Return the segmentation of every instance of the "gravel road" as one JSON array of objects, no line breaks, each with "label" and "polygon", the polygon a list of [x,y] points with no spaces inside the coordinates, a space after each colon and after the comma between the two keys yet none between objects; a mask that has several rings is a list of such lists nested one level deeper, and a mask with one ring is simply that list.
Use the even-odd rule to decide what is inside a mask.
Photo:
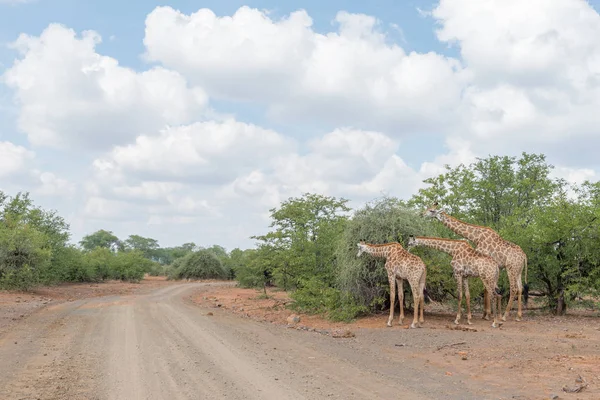
[{"label": "gravel road", "polygon": [[[239,318],[217,309],[200,308],[189,300],[190,295],[206,288],[206,283],[188,283],[162,287],[149,293],[78,300],[45,307],[21,321],[0,337],[0,399],[7,399],[255,399],[435,399],[490,399],[511,398],[517,392],[506,393],[477,381],[464,381],[444,374],[444,369],[423,364],[409,357],[404,358],[398,348],[381,346],[376,337],[367,335],[342,339]],[[424,335],[427,329],[403,330],[404,335]]]}]

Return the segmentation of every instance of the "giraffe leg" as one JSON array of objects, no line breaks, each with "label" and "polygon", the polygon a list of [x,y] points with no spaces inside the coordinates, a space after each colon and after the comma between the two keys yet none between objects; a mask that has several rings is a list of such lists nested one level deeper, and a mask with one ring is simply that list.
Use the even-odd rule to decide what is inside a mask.
[{"label": "giraffe leg", "polygon": [[470,325],[474,324],[471,322],[472,316],[470,306],[470,293],[468,279],[469,278],[465,278],[463,281],[464,290],[465,294],[466,305],[467,321],[468,324]]},{"label": "giraffe leg", "polygon": [[492,298],[490,300],[492,304],[493,312],[493,320],[492,327],[495,328],[498,326],[498,316],[501,310],[500,311],[499,302],[499,297],[491,288],[490,293],[490,294]]},{"label": "giraffe leg", "polygon": [[424,270],[421,279],[419,283],[420,303],[420,317],[419,322],[422,323],[424,322],[424,293],[426,278],[426,270]]},{"label": "giraffe leg", "polygon": [[514,301],[516,285],[512,277],[509,281],[510,291],[509,298],[505,313],[502,317],[502,321],[506,321],[507,317],[508,317]]},{"label": "giraffe leg", "polygon": [[499,321],[498,318],[501,312],[500,303],[501,295],[497,294],[495,290],[495,286],[493,282],[489,281],[484,281],[484,285],[486,286],[486,290],[490,293],[490,301],[492,306],[493,312],[493,322],[491,326],[494,328],[496,328],[502,325],[502,322]]},{"label": "giraffe leg", "polygon": [[496,317],[497,323],[498,327],[499,326],[503,325],[503,322],[498,319],[500,318],[498,318],[501,314],[501,310],[502,304],[501,299],[502,301],[502,295],[498,294],[497,293],[494,297],[496,298],[496,311],[497,319]]},{"label": "giraffe leg", "polygon": [[401,278],[397,278],[396,280],[398,289],[398,297],[400,310],[400,314],[398,322],[399,325],[402,325],[404,317],[404,308],[403,310],[404,302],[404,298],[403,281],[405,281]]},{"label": "giraffe leg", "polygon": [[419,303],[420,305],[421,300],[421,296],[419,295],[418,282],[412,282],[411,284],[412,294],[413,294],[414,310],[413,321],[409,328],[416,328],[421,326],[418,323]]},{"label": "giraffe leg", "polygon": [[523,288],[520,274],[516,280],[517,293],[517,297],[518,307],[516,321],[521,321],[522,319],[522,292]]},{"label": "giraffe leg", "polygon": [[491,310],[490,299],[490,295],[489,291],[485,288],[484,289],[484,309],[482,319],[487,320],[489,320],[492,312]]},{"label": "giraffe leg", "polygon": [[420,316],[419,321],[420,323],[424,323],[424,294],[421,294],[420,299]]},{"label": "giraffe leg", "polygon": [[454,322],[457,326],[458,325],[461,318],[461,311],[462,303],[463,289],[462,276],[458,275],[457,275],[456,279],[457,283],[458,297],[458,309],[456,318]]},{"label": "giraffe leg", "polygon": [[[387,326],[391,328],[392,324],[395,308],[396,285],[396,281],[394,277],[390,274],[388,277],[390,288],[390,314],[387,322]],[[402,306],[401,304],[401,308],[402,310]]]}]

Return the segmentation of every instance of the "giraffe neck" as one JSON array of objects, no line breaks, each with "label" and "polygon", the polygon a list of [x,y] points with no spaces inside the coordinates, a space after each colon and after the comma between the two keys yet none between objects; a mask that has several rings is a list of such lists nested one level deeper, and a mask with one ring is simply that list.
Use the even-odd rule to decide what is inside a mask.
[{"label": "giraffe neck", "polygon": [[364,251],[374,257],[378,257],[387,258],[392,250],[397,246],[397,243],[387,243],[389,244],[378,245],[366,244],[364,250]]},{"label": "giraffe neck", "polygon": [[438,219],[446,226],[450,229],[457,234],[466,238],[476,243],[480,238],[483,232],[484,228],[479,226],[466,223],[456,218],[449,215],[444,212],[438,213]]},{"label": "giraffe neck", "polygon": [[459,249],[463,247],[467,243],[463,240],[451,239],[447,239],[431,237],[415,237],[415,241],[416,245],[426,246],[441,251],[445,252],[452,255]]}]

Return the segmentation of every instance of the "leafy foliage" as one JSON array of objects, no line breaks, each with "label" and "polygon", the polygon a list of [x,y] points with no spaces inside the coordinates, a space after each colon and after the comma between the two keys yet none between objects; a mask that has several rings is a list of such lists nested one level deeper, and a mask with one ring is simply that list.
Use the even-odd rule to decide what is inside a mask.
[{"label": "leafy foliage", "polygon": [[125,240],[124,245],[125,249],[130,250],[136,250],[142,253],[144,257],[151,260],[158,261],[159,255],[156,251],[160,248],[157,240],[150,238],[143,237],[139,235],[131,235]]},{"label": "leafy foliage", "polygon": [[[521,246],[528,255],[528,280],[533,294],[545,296],[550,307],[560,314],[571,301],[597,298],[600,294],[600,248],[597,244],[600,233],[600,183],[587,182],[578,186],[568,185],[563,181],[551,177],[553,166],[547,163],[544,155],[523,153],[520,157],[494,156],[478,159],[470,165],[460,165],[425,181],[428,185],[406,202],[390,197],[375,200],[347,217],[346,201],[306,194],[302,198],[290,199],[271,211],[273,231],[260,237],[256,251],[250,253],[241,267],[236,267],[236,277],[242,285],[251,286],[274,284],[292,292],[296,308],[309,312],[326,313],[332,318],[350,319],[362,312],[379,310],[388,306],[388,284],[382,261],[369,257],[356,258],[356,243],[362,240],[375,243],[404,242],[408,235],[458,237],[439,222],[423,219],[421,213],[426,207],[437,201],[450,214],[464,221],[493,228],[503,237]],[[423,259],[428,267],[426,287],[429,297],[441,302],[455,296],[456,288],[447,254],[426,248],[417,248],[412,251]],[[312,212],[321,201],[331,206],[326,220]],[[477,279],[470,284],[472,296],[481,296],[483,287]],[[507,272],[502,272],[499,285],[508,296]],[[313,240],[311,233],[316,231],[323,241]],[[410,292],[405,284],[405,301],[409,300]]]},{"label": "leafy foliage", "polygon": [[0,289],[18,289],[27,290],[39,284],[53,284],[61,282],[95,282],[111,279],[138,281],[143,279],[145,273],[159,271],[158,264],[150,259],[155,256],[149,252],[157,249],[157,241],[132,234],[126,246],[110,231],[101,230],[84,237],[81,242],[83,250],[67,243],[70,237],[68,224],[54,211],[45,210],[35,205],[27,193],[18,193],[14,198],[0,192]]},{"label": "leafy foliage", "polygon": [[93,250],[97,248],[104,248],[117,250],[121,250],[124,248],[123,245],[116,235],[114,235],[112,231],[99,230],[91,234],[84,236],[79,243],[83,249],[89,251]]},{"label": "leafy foliage", "polygon": [[333,268],[336,263],[335,256],[335,250],[338,236],[342,233],[348,218],[341,214],[350,210],[346,205],[348,200],[314,194],[305,194],[299,198],[291,198],[281,204],[279,208],[270,210],[272,221],[270,227],[275,229],[265,235],[252,237],[259,241],[257,257],[261,258],[265,261],[269,260],[263,271],[256,270],[257,273],[261,273],[266,277],[272,278],[273,282],[285,290],[299,287],[307,277],[316,277],[328,283],[333,282]]},{"label": "leafy foliage", "polygon": [[219,258],[215,255],[213,251],[205,249],[203,249],[189,253],[182,258],[178,259],[169,276],[170,279],[189,279],[193,280],[200,279],[225,279],[228,275],[228,271]]},{"label": "leafy foliage", "polygon": [[[544,155],[522,153],[521,157],[496,156],[480,159],[468,166],[448,167],[445,173],[426,181],[430,186],[422,190],[410,200],[410,204],[421,209],[436,201],[440,203],[448,213],[467,222],[494,228],[503,237],[521,246],[528,256],[529,283],[531,288],[548,299],[548,304],[560,314],[568,303],[583,293],[598,295],[597,279],[599,255],[592,243],[597,242],[598,226],[595,218],[598,214],[598,184],[586,183],[579,187],[568,185],[564,181],[551,178],[552,165],[547,164]],[[505,273],[501,272],[500,286],[508,294],[508,281]],[[447,235],[454,235],[440,225]]]},{"label": "leafy foliage", "polygon": [[[366,256],[357,258],[357,243],[364,241],[371,243],[383,243],[394,242],[405,243],[409,235],[427,235],[433,232],[432,224],[400,200],[392,197],[384,197],[367,204],[362,208],[356,211],[340,238],[336,253],[339,260],[339,267],[336,274],[336,287],[343,292],[349,294],[349,299],[373,311],[389,306],[389,288],[387,276],[384,268],[385,260]],[[430,269],[427,278],[427,286],[435,286],[440,282],[445,283],[445,271],[439,275]],[[437,260],[440,256],[432,252],[429,260]],[[410,292],[408,285],[404,285],[408,296]]]}]

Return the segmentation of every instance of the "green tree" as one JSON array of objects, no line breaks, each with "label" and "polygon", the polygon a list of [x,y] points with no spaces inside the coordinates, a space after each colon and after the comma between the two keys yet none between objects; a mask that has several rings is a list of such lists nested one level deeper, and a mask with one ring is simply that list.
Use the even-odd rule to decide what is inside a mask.
[{"label": "green tree", "polygon": [[506,226],[526,226],[532,219],[531,212],[552,196],[556,187],[550,176],[553,166],[546,163],[545,155],[522,153],[521,158],[505,156],[491,156],[487,158],[480,158],[468,166],[463,165],[453,168],[446,166],[446,172],[436,177],[424,180],[430,186],[422,189],[409,201],[410,205],[423,209],[436,201],[443,205],[448,213],[458,218],[496,229],[501,229]]},{"label": "green tree", "polygon": [[101,229],[91,234],[84,236],[79,243],[84,250],[90,251],[97,248],[105,248],[109,249],[116,248],[122,249],[123,247],[118,237],[114,235],[112,231],[107,231]]},{"label": "green tree", "polygon": [[27,193],[18,193],[13,198],[0,191],[0,225],[4,242],[0,244],[0,251],[3,255],[3,261],[0,261],[0,275],[4,275],[5,286],[28,288],[37,284],[41,281],[57,280],[48,272],[60,269],[60,252],[64,249],[69,238],[68,224],[54,211],[45,210],[35,205]]},{"label": "green tree", "polygon": [[[588,293],[597,286],[598,263],[599,255],[593,243],[597,243],[598,184],[587,183],[581,186],[572,186],[550,176],[553,166],[547,163],[544,155],[522,153],[520,158],[504,156],[492,156],[480,159],[470,165],[447,169],[445,173],[425,181],[429,186],[419,191],[408,203],[421,210],[437,200],[449,214],[464,221],[493,228],[504,238],[521,246],[528,256],[528,278],[532,294],[546,296],[549,306],[559,314],[565,311],[567,303],[583,293]],[[506,273],[501,272],[500,286],[507,293],[508,284]],[[453,235],[438,223],[436,231],[444,235]]]},{"label": "green tree", "polygon": [[534,288],[547,298],[549,306],[559,315],[565,314],[568,303],[584,295],[598,296],[600,292],[600,254],[597,243],[600,238],[600,221],[594,192],[595,185],[587,184],[581,187],[573,187],[561,181],[560,188],[550,200],[535,209],[531,225],[513,234],[514,240],[524,244],[528,250],[530,271],[534,278]]},{"label": "green tree", "polygon": [[157,240],[137,235],[130,235],[124,242],[125,249],[130,250],[135,250],[140,251],[148,260],[158,261],[158,257],[159,255],[157,251],[159,249],[159,245]]},{"label": "green tree", "polygon": [[277,284],[286,290],[298,287],[305,279],[316,278],[329,282],[333,281],[332,270],[335,263],[335,249],[339,236],[343,231],[347,218],[344,214],[350,210],[347,204],[348,200],[314,194],[305,193],[302,197],[289,199],[283,202],[279,208],[270,209],[272,222],[270,226],[273,230],[265,235],[252,237],[259,241],[259,251],[270,255],[270,264],[273,268],[269,272],[274,278]]},{"label": "green tree", "polygon": [[0,288],[27,290],[38,283],[41,271],[50,264],[52,253],[46,235],[15,216],[6,216],[0,225]]}]

